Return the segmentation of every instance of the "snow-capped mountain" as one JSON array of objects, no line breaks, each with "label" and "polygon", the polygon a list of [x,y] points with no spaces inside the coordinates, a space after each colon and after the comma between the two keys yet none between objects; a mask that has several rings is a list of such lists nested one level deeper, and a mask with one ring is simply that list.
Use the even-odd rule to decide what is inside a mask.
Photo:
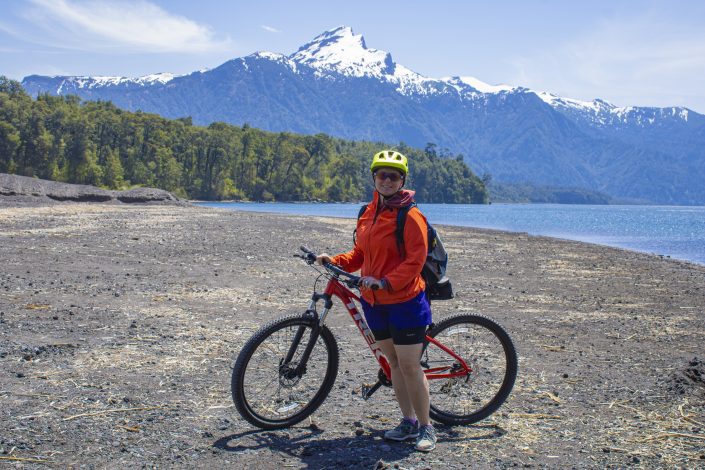
[{"label": "snow-capped mountain", "polygon": [[165,84],[178,76],[170,73],[157,73],[135,78],[108,76],[86,76],[64,77],[55,93],[59,95],[64,94],[68,94],[68,91],[74,91],[84,89],[121,86],[126,88],[131,87],[142,87],[157,84]]},{"label": "snow-capped mountain", "polygon": [[296,52],[289,57],[291,61],[313,68],[319,76],[324,76],[328,73],[333,77],[340,75],[355,77],[371,77],[383,79],[389,76],[394,76],[394,63],[390,54],[385,52],[367,48],[364,39],[361,35],[354,35],[351,28],[341,27],[321,34],[309,43],[303,46]]},{"label": "snow-capped mountain", "polygon": [[346,138],[405,143],[422,147],[431,142],[454,153],[462,153],[475,172],[492,174],[497,181],[585,187],[618,197],[668,203],[705,203],[705,118],[685,108],[619,107],[599,99],[587,102],[517,86],[488,84],[469,76],[427,78],[395,62],[390,53],[367,47],[364,38],[344,26],[323,33],[290,55],[262,51],[229,61],[216,68],[179,76],[161,73],[132,79],[123,77],[26,77],[22,83],[29,93],[76,94],[85,99],[108,99],[125,109],[155,112],[171,118],[190,116],[200,125],[222,120],[239,126],[245,123],[268,130],[310,133],[322,132]]}]

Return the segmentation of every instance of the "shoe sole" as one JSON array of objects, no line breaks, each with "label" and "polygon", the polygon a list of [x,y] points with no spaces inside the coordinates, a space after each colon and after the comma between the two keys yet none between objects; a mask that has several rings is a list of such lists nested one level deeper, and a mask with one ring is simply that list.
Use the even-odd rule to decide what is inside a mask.
[{"label": "shoe sole", "polygon": [[429,452],[435,449],[435,445],[434,443],[433,447],[427,448],[422,448],[415,446],[415,450],[422,452]]},{"label": "shoe sole", "polygon": [[386,440],[390,440],[398,442],[402,442],[407,440],[414,439],[418,437],[418,434],[413,435],[412,433],[411,435],[407,435],[406,437],[401,438],[384,436],[385,441]]}]

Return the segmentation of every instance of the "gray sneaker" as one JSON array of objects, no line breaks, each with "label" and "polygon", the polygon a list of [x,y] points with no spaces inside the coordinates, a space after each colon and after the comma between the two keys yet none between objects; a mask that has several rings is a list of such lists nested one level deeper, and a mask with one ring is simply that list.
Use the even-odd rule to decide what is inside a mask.
[{"label": "gray sneaker", "polygon": [[419,451],[425,452],[429,452],[435,449],[436,444],[437,440],[435,428],[432,425],[420,426],[418,436],[416,440],[415,449]]},{"label": "gray sneaker", "polygon": [[415,438],[419,435],[418,429],[418,425],[415,425],[404,419],[403,418],[399,425],[393,429],[389,430],[384,433],[384,438],[388,440],[400,441],[404,441],[408,439]]}]

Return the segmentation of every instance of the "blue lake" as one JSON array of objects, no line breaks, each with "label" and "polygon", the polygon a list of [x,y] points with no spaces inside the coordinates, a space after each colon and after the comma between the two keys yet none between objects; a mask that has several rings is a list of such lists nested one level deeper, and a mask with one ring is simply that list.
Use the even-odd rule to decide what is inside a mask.
[{"label": "blue lake", "polygon": [[[594,205],[526,204],[500,204],[484,205],[418,204],[433,225],[449,225],[487,228],[567,239],[623,248],[675,258],[705,265],[705,206],[640,206]],[[324,216],[353,218],[357,216],[361,204],[289,203],[220,203],[206,202],[199,205],[237,210],[281,213],[308,216]]]}]

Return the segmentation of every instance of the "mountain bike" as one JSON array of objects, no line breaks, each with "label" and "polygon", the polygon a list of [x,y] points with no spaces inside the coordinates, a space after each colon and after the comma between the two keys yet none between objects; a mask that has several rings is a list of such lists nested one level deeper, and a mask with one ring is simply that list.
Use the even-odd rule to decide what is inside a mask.
[{"label": "mountain bike", "polygon": [[[233,369],[231,385],[232,398],[240,415],[251,424],[264,429],[274,429],[292,426],[310,416],[323,402],[331,391],[338,371],[339,355],[336,339],[325,323],[335,297],[342,301],[380,367],[375,384],[362,386],[362,397],[367,400],[382,386],[391,386],[391,373],[389,364],[355,302],[360,298],[349,289],[359,289],[360,277],[344,271],[334,264],[324,263],[319,274],[328,281],[322,293],[316,293],[316,285],[307,310],[302,314],[294,314],[277,319],[259,329],[246,343],[237,358]],[[499,324],[485,316],[473,314],[456,314],[428,327],[420,361],[430,386],[430,415],[435,421],[451,425],[470,424],[486,418],[500,407],[510,394],[516,378],[518,366],[517,353],[509,335]],[[303,254],[296,255],[315,268],[316,254],[305,247],[301,247]],[[319,313],[316,305],[322,301],[324,309]]]}]

